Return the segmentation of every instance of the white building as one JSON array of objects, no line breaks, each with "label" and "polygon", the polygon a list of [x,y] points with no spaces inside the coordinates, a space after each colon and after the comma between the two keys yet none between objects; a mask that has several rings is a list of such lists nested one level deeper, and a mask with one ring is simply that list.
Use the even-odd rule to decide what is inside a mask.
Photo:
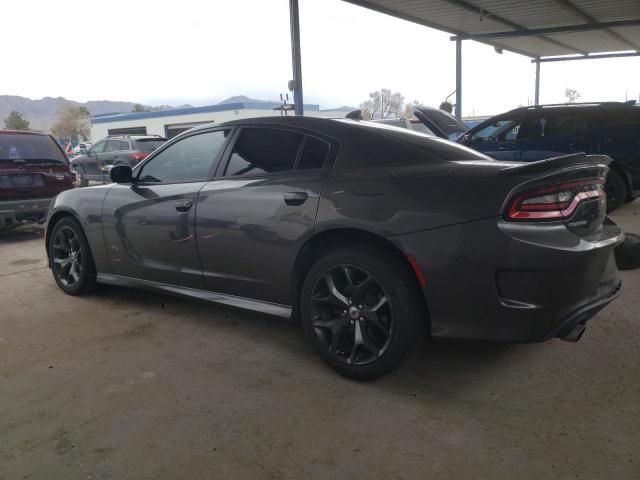
[{"label": "white building", "polygon": [[[91,138],[95,142],[109,135],[156,135],[171,138],[188,129],[198,125],[209,123],[220,123],[236,119],[279,115],[280,111],[273,109],[279,105],[275,103],[249,102],[233,103],[162,111],[117,113],[98,115],[91,117]],[[343,109],[320,110],[319,105],[304,105],[305,116],[332,118],[342,118],[350,111]],[[288,113],[293,116],[293,111]]]}]

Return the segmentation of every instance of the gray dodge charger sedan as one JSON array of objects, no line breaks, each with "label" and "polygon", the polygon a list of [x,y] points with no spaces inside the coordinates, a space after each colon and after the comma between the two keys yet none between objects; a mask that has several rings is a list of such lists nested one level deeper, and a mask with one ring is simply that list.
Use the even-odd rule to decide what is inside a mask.
[{"label": "gray dodge charger sedan", "polygon": [[64,292],[74,295],[90,291],[97,282],[143,288],[299,319],[319,355],[339,373],[357,379],[374,379],[397,367],[420,338],[530,342],[559,337],[575,341],[582,335],[587,321],[619,294],[621,284],[612,253],[623,237],[619,228],[605,217],[606,199],[603,188],[610,158],[579,154],[526,163],[496,161],[466,147],[419,133],[366,122],[298,117],[278,117],[243,120],[195,128],[168,142],[133,169],[121,165],[110,170],[113,184],[68,191],[56,197],[47,220],[46,247],[55,281]]}]

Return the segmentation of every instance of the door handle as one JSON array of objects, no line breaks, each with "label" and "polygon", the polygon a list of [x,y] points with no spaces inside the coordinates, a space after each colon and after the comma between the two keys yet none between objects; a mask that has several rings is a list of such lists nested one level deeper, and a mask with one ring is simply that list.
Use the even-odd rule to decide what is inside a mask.
[{"label": "door handle", "polygon": [[301,205],[307,200],[308,196],[307,192],[285,192],[284,195],[284,200],[287,205],[296,206]]},{"label": "door handle", "polygon": [[178,212],[185,212],[189,211],[192,206],[192,202],[188,200],[183,200],[185,201],[178,201],[175,203],[175,207]]},{"label": "door handle", "polygon": [[500,151],[504,151],[513,150],[513,147],[511,146],[506,146],[502,145],[504,146],[499,146],[498,149]]}]

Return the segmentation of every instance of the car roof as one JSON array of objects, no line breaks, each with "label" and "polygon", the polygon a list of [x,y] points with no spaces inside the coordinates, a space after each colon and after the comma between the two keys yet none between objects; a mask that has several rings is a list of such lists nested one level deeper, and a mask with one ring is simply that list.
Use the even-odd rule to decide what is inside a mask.
[{"label": "car roof", "polygon": [[18,134],[31,135],[46,136],[50,136],[49,134],[41,132],[30,131],[18,130],[0,129],[0,134]]},{"label": "car roof", "polygon": [[123,138],[136,140],[145,139],[151,139],[166,140],[166,138],[159,135],[128,135],[124,134],[126,135],[110,135],[104,138],[107,139],[118,139]]},{"label": "car roof", "polygon": [[627,108],[637,108],[635,105],[635,101],[622,102],[608,101],[603,102],[590,102],[570,103],[548,104],[519,107],[504,113],[518,112],[527,110],[532,111],[542,109],[568,109],[591,108],[597,107],[601,108],[605,107],[626,109]]}]

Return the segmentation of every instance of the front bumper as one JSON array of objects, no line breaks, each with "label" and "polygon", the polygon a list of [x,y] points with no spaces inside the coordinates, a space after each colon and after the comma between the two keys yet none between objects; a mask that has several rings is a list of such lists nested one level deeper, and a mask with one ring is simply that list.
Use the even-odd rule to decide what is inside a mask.
[{"label": "front bumper", "polygon": [[613,254],[615,246],[624,239],[620,228],[610,223],[603,225],[602,231],[590,238],[577,236],[561,224],[533,225],[517,224],[492,218],[392,238],[402,251],[413,256],[420,266],[426,279],[425,295],[431,324],[431,335],[435,338],[522,342],[535,342],[568,335],[575,325],[583,323],[617,297],[620,287],[620,279]]},{"label": "front bumper", "polygon": [[4,201],[0,202],[0,229],[9,228],[20,225],[35,223],[41,223],[45,221],[52,198],[40,198],[36,199],[30,199],[10,201]]}]

